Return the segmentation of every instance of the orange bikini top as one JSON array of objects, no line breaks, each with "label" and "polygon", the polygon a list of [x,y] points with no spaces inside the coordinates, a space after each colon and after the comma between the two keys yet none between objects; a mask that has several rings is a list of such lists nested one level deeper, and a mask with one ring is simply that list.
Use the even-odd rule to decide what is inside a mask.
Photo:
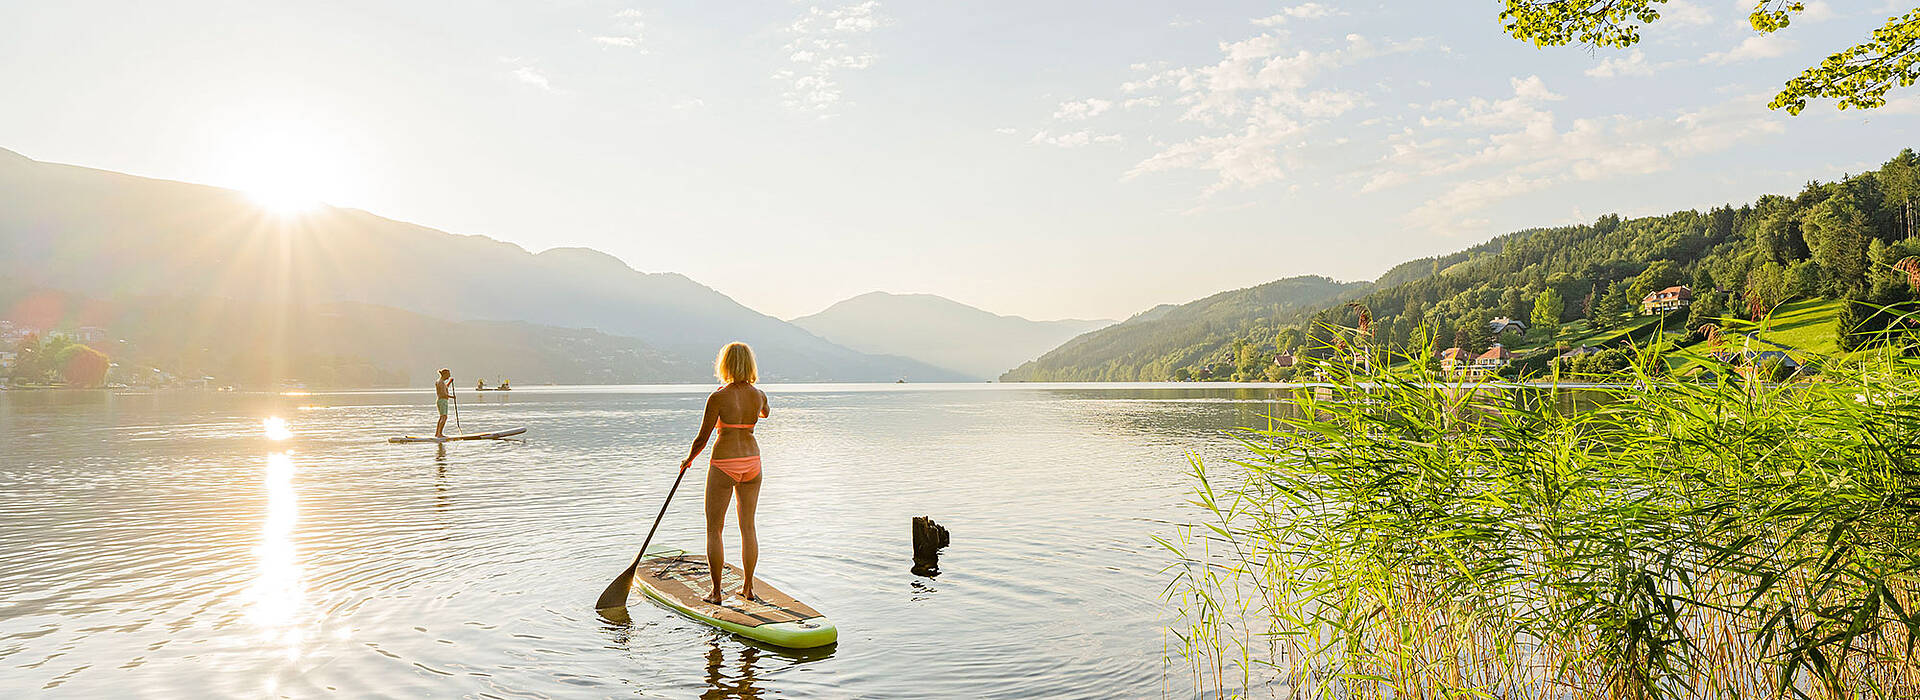
[{"label": "orange bikini top", "polygon": [[723,429],[727,428],[746,429],[750,430],[755,427],[755,423],[743,424],[730,424],[723,421],[717,421],[717,428]]}]

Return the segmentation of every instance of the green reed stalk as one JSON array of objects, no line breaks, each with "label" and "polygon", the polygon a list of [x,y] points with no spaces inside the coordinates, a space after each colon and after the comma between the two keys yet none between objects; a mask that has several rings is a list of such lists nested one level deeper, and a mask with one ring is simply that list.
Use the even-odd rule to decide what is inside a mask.
[{"label": "green reed stalk", "polygon": [[1248,455],[1225,469],[1193,460],[1194,505],[1205,519],[1165,546],[1179,555],[1168,590],[1183,617],[1181,655],[1222,698],[1287,687],[1300,696],[1346,698],[1920,698],[1920,596],[1920,361],[1892,350],[1858,365],[1829,367],[1821,382],[1766,386],[1725,376],[1709,384],[1669,379],[1663,354],[1655,347],[1600,389],[1450,383],[1421,360],[1363,377],[1338,357],[1323,363],[1327,385],[1300,389],[1269,427],[1240,434]]}]

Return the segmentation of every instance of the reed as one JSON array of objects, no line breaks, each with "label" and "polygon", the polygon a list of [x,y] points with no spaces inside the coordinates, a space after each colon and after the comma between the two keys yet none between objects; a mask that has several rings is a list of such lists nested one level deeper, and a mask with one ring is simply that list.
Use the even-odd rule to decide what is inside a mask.
[{"label": "reed", "polygon": [[1920,362],[1890,349],[1869,361],[1827,367],[1822,381],[1769,386],[1724,375],[1711,384],[1667,378],[1661,353],[1650,349],[1609,387],[1576,389],[1449,383],[1421,361],[1367,377],[1346,373],[1352,363],[1335,357],[1320,366],[1331,376],[1324,386],[1304,387],[1262,427],[1240,433],[1248,455],[1226,468],[1191,460],[1197,521],[1161,543],[1177,555],[1167,593],[1177,615],[1174,649],[1212,695],[1223,697],[1649,699],[1680,698],[1920,698],[1920,575]]}]

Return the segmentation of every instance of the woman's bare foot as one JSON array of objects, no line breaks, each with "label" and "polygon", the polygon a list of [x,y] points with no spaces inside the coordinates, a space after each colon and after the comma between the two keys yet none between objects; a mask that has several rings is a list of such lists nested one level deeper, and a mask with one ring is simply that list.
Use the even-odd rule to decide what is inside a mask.
[{"label": "woman's bare foot", "polygon": [[722,599],[718,588],[716,587],[710,594],[702,598],[706,602],[717,605],[721,603]]},{"label": "woman's bare foot", "polygon": [[742,586],[738,593],[741,598],[747,600],[752,600],[756,599],[752,591],[751,583],[747,583]]}]

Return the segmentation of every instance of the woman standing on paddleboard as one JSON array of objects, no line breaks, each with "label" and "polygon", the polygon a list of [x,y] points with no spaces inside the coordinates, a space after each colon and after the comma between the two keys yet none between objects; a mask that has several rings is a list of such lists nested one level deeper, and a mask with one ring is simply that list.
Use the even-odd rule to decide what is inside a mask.
[{"label": "woman standing on paddleboard", "polygon": [[766,394],[754,386],[758,378],[753,353],[747,344],[736,342],[724,346],[715,360],[715,375],[724,384],[708,397],[700,430],[680,470],[689,468],[718,428],[706,481],[705,505],[706,517],[707,557],[712,575],[712,588],[705,601],[718,604],[723,596],[721,574],[725,569],[721,535],[730,498],[737,497],[744,581],[737,595],[748,600],[754,599],[753,576],[758,557],[754,517],[761,485],[761,456],[753,431],[758,419],[770,415]]}]

